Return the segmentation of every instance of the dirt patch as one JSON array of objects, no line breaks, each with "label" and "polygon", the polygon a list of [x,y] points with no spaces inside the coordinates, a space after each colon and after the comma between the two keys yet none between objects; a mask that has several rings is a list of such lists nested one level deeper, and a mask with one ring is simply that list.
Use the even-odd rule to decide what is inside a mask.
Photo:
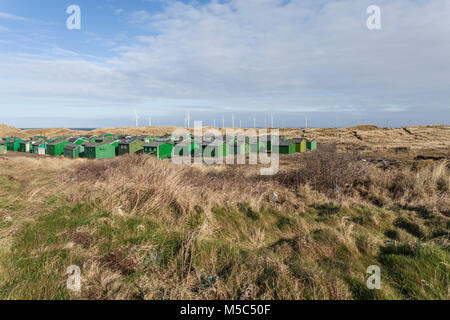
[{"label": "dirt patch", "polygon": [[136,272],[136,264],[131,258],[127,257],[118,249],[116,249],[116,250],[102,258],[101,262],[109,268],[116,271],[120,271],[122,274],[126,275],[131,274]]},{"label": "dirt patch", "polygon": [[49,158],[53,156],[48,155],[41,155],[33,153],[19,152],[11,151],[7,151],[7,153],[6,154],[2,154],[1,157],[2,158],[8,159],[9,158]]},{"label": "dirt patch", "polygon": [[78,245],[81,245],[86,248],[90,246],[94,239],[92,236],[87,233],[83,232],[67,232],[62,235],[65,238],[69,239],[73,242]]}]

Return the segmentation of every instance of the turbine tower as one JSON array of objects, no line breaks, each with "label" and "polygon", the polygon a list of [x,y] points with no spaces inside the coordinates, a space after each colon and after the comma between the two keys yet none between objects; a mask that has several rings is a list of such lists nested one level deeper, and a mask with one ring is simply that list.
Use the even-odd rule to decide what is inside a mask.
[{"label": "turbine tower", "polygon": [[190,128],[190,111],[187,111],[187,127]]},{"label": "turbine tower", "polygon": [[135,112],[135,124],[137,128],[138,126],[138,115],[137,110],[133,111]]}]

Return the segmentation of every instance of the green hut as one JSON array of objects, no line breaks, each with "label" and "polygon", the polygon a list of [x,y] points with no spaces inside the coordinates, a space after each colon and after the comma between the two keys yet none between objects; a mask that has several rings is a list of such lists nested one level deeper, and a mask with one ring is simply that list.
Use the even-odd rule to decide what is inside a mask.
[{"label": "green hut", "polygon": [[193,141],[187,140],[185,140],[179,143],[174,146],[174,154],[178,155],[179,156],[192,155],[194,151],[194,150],[198,150],[200,149],[200,145]]},{"label": "green hut", "polygon": [[294,142],[295,146],[295,150],[297,153],[301,153],[306,151],[307,147],[306,139],[302,138],[295,138],[291,140]]},{"label": "green hut", "polygon": [[18,138],[13,138],[7,142],[7,150],[12,151],[18,151],[20,147],[20,143],[25,140],[24,139]]},{"label": "green hut", "polygon": [[84,137],[82,137],[76,136],[78,137],[73,137],[67,140],[70,144],[73,144],[80,145],[86,142],[88,142],[88,139]]},{"label": "green hut", "polygon": [[158,142],[154,141],[143,145],[143,151],[145,154],[154,155],[159,159],[167,159],[171,158],[173,149],[173,145],[171,143],[165,142]]},{"label": "green hut", "polygon": [[232,149],[235,155],[249,154],[249,147],[248,143],[244,142],[242,143],[234,142],[231,146]]},{"label": "green hut", "polygon": [[21,152],[28,153],[32,152],[32,144],[31,146],[32,141],[30,140],[25,140],[20,142],[18,151]]},{"label": "green hut", "polygon": [[120,142],[119,143],[118,155],[130,154],[139,153],[143,151],[143,147],[145,143],[141,140],[138,139],[138,137],[133,137],[128,139],[127,139]]},{"label": "green hut", "polygon": [[229,154],[230,146],[227,142],[224,141],[220,142],[216,141],[210,142],[203,142],[202,145],[202,149],[203,157],[223,157],[228,155]]},{"label": "green hut", "polygon": [[[263,148],[268,151],[271,151],[272,149],[272,142],[276,137],[274,136],[269,135],[265,136],[261,136],[259,140],[260,141],[263,143]],[[280,140],[281,142],[281,139]]]},{"label": "green hut", "polygon": [[108,159],[116,157],[116,150],[118,143],[116,140],[112,140],[107,140],[100,142],[88,142],[84,144],[84,157],[91,159]]},{"label": "green hut", "polygon": [[[278,153],[281,154],[294,154],[296,149],[295,144],[290,140],[280,140],[278,146]],[[274,147],[272,151],[272,152],[276,152]]]},{"label": "green hut", "polygon": [[69,145],[64,148],[64,156],[73,159],[81,157],[84,155],[84,151],[85,149],[83,145],[81,144],[76,144],[74,143]]},{"label": "green hut", "polygon": [[47,144],[47,151],[46,153],[53,156],[58,156],[64,154],[64,148],[71,143],[67,140],[63,138],[55,141],[51,142]]},{"label": "green hut", "polygon": [[314,140],[310,141],[307,141],[306,143],[308,151],[309,150],[316,150],[317,148],[317,142]]},{"label": "green hut", "polygon": [[50,140],[46,140],[36,141],[32,142],[32,153],[41,155],[45,155],[46,153],[47,142],[48,143],[52,142],[53,141],[49,139]]},{"label": "green hut", "polygon": [[4,137],[2,140],[6,142],[9,142],[14,139],[18,139],[18,137]]},{"label": "green hut", "polygon": [[266,145],[261,139],[257,137],[252,137],[254,138],[249,139],[249,152],[254,153],[258,153],[264,150]]}]

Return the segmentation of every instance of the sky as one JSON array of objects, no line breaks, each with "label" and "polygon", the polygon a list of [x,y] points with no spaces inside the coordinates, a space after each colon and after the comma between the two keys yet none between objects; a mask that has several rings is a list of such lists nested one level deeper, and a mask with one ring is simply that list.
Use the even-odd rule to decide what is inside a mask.
[{"label": "sky", "polygon": [[[230,125],[233,113],[236,126],[252,127],[255,119],[258,128],[269,124],[272,113],[275,126],[303,127],[307,117],[309,126],[318,127],[348,126],[365,123],[387,126],[450,124],[450,1],[446,0],[208,0],[39,0],[0,0],[0,122],[22,128],[55,127],[86,128],[135,125],[135,110],[139,117],[139,126],[147,125],[149,116],[154,126],[174,125],[183,127],[188,111],[192,121],[200,120],[206,125]],[[369,16],[366,11],[371,4],[381,8],[381,30],[368,30],[366,23]],[[73,31],[67,28],[66,21],[70,15],[66,11],[70,5],[79,5],[81,12],[81,28]]]}]

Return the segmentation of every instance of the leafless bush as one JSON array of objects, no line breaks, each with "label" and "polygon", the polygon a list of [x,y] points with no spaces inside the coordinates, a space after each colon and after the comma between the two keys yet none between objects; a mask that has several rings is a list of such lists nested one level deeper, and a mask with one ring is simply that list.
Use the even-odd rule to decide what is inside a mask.
[{"label": "leafless bush", "polygon": [[329,195],[333,195],[339,193],[352,186],[358,178],[365,174],[365,170],[364,165],[357,152],[337,152],[335,145],[323,146],[321,149],[303,154],[299,159],[294,169],[289,172],[279,174],[277,178],[279,182],[291,188],[298,188],[299,186],[308,184],[314,189]]}]

